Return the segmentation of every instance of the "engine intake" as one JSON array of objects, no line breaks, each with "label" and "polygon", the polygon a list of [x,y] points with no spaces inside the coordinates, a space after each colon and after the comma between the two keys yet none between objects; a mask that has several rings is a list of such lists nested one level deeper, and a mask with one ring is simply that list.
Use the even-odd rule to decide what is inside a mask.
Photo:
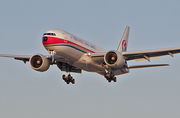
[{"label": "engine intake", "polygon": [[112,51],[108,51],[105,55],[104,58],[105,63],[109,66],[115,69],[121,69],[125,64],[125,60],[121,53],[117,51],[111,50]]},{"label": "engine intake", "polygon": [[30,61],[30,64],[31,68],[37,71],[42,72],[47,71],[49,68],[50,64],[47,58],[43,55],[39,54],[36,54],[31,57],[29,63]]}]

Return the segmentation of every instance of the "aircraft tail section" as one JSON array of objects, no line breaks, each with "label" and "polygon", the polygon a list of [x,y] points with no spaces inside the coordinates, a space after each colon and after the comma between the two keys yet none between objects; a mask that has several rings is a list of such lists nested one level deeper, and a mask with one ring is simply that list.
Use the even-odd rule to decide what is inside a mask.
[{"label": "aircraft tail section", "polygon": [[129,35],[130,28],[131,27],[127,26],[123,35],[121,41],[117,50],[117,51],[122,52],[123,52],[127,51],[127,47]]}]

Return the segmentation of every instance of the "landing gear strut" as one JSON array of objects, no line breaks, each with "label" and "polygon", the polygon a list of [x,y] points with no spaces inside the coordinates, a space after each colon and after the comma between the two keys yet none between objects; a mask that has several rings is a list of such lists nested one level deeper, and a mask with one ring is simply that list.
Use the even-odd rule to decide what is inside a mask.
[{"label": "landing gear strut", "polygon": [[115,83],[117,80],[117,79],[112,72],[111,73],[107,73],[103,76],[108,80],[108,82],[114,81]]},{"label": "landing gear strut", "polygon": [[110,67],[106,65],[105,68],[105,72],[104,76],[108,81],[109,82],[113,81],[116,82],[117,80],[117,79],[112,72],[111,67]]},{"label": "landing gear strut", "polygon": [[73,79],[73,78],[69,73],[68,76],[63,75],[62,78],[68,85],[70,83],[75,84],[75,79]]},{"label": "landing gear strut", "polygon": [[70,83],[75,84],[75,79],[73,79],[73,78],[70,74],[71,71],[72,73],[73,66],[70,65],[66,63],[65,67],[66,73],[67,71],[68,76],[63,75],[62,78],[68,85]]}]

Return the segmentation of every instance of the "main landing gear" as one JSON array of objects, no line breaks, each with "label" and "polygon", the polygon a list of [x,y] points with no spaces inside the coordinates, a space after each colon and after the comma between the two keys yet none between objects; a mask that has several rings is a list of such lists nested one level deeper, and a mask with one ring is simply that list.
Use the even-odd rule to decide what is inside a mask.
[{"label": "main landing gear", "polygon": [[117,79],[112,72],[111,73],[107,73],[103,76],[108,80],[108,82],[114,81],[115,83],[117,80]]},{"label": "main landing gear", "polygon": [[68,76],[63,75],[62,78],[68,85],[70,83],[75,84],[75,79],[73,79],[73,78],[69,73]]}]

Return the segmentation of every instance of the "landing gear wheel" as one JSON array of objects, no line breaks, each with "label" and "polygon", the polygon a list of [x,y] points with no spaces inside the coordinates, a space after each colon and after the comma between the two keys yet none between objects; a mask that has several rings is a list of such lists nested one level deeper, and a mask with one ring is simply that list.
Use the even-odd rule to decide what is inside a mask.
[{"label": "landing gear wheel", "polygon": [[117,80],[116,76],[115,78],[114,76],[113,81],[116,82]]},{"label": "landing gear wheel", "polygon": [[113,73],[111,72],[109,73],[105,73],[104,77],[108,80],[108,82],[114,81],[115,83],[117,80]]},{"label": "landing gear wheel", "polygon": [[75,84],[75,80],[73,78],[72,83],[73,84]]},{"label": "landing gear wheel", "polygon": [[69,81],[71,81],[72,83],[73,79],[72,76],[71,78],[70,76]]},{"label": "landing gear wheel", "polygon": [[62,78],[68,85],[70,83],[75,84],[75,81],[71,75],[70,74],[67,76],[63,75]]},{"label": "landing gear wheel", "polygon": [[112,73],[110,73],[110,78],[114,78],[114,74]]},{"label": "landing gear wheel", "polygon": [[65,82],[66,79],[66,76],[64,75],[63,74],[62,78]]}]

